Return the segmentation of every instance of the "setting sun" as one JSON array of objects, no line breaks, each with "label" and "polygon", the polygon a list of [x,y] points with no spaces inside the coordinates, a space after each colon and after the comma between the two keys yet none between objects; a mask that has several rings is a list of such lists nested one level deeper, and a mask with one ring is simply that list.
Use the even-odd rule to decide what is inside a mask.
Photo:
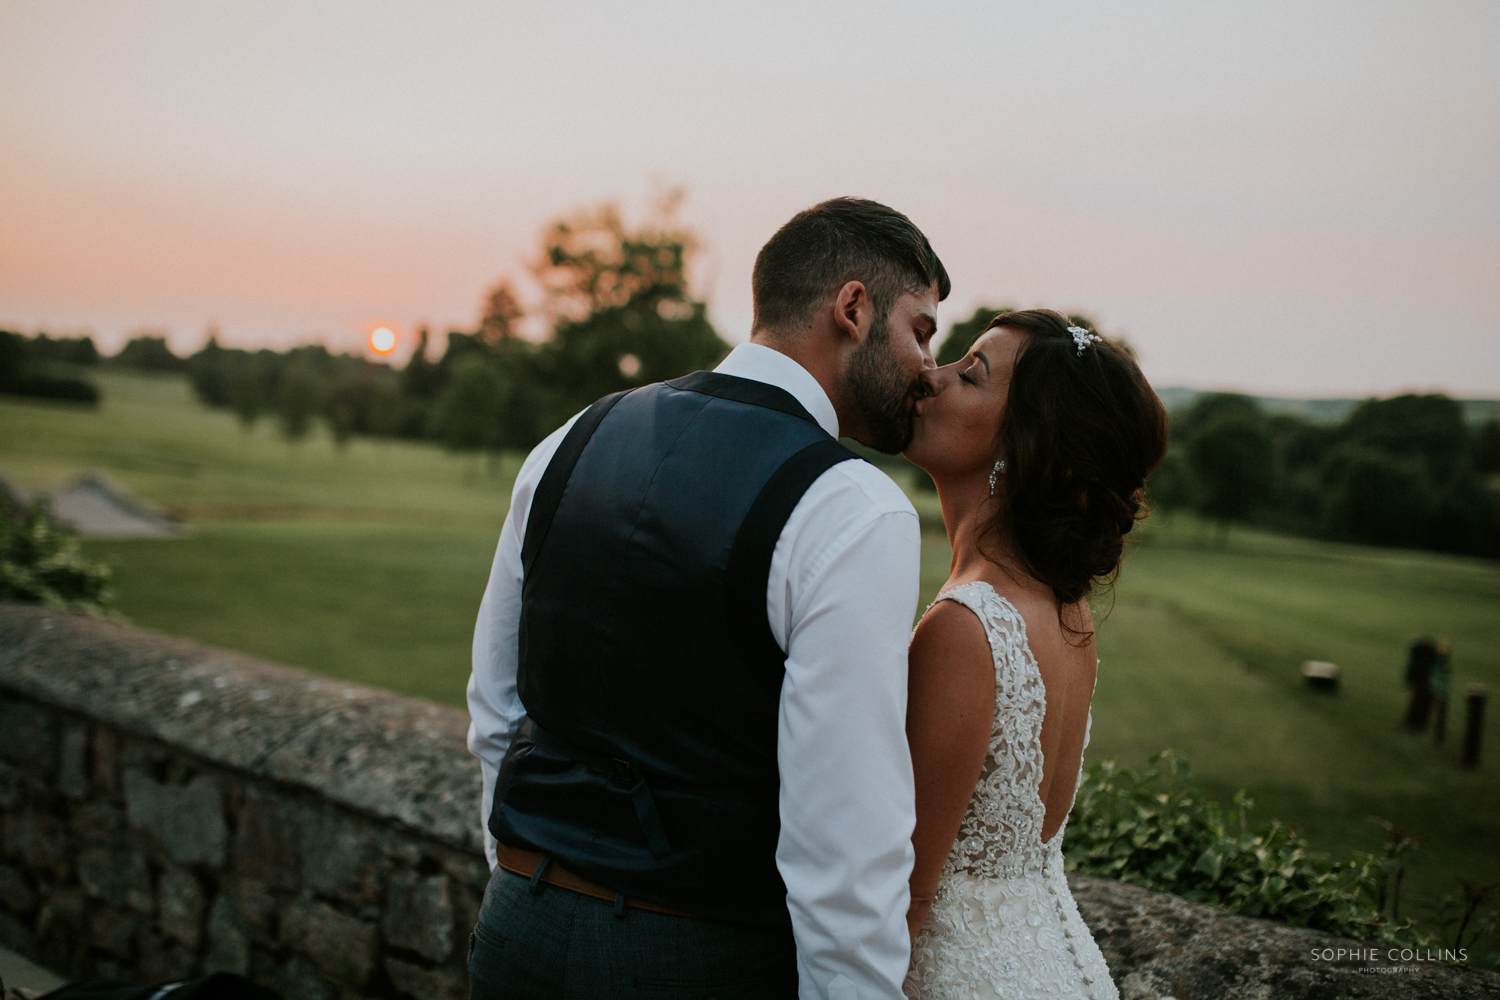
[{"label": "setting sun", "polygon": [[370,335],[370,346],[375,353],[384,355],[392,352],[396,346],[397,340],[396,334],[389,328],[382,326],[373,330]]}]

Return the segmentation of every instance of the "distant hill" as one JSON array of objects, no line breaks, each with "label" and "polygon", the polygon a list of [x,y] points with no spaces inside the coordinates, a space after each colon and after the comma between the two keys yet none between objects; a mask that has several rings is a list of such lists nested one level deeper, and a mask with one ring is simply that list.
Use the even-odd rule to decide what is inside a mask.
[{"label": "distant hill", "polygon": [[[1342,420],[1361,400],[1356,398],[1302,399],[1271,397],[1254,397],[1267,412],[1292,414],[1316,422],[1336,423]],[[1492,419],[1500,419],[1500,400],[1480,399],[1461,399],[1467,421],[1472,424],[1479,424]],[[1169,410],[1190,404],[1204,392],[1184,387],[1168,387],[1157,390],[1159,397]]]}]

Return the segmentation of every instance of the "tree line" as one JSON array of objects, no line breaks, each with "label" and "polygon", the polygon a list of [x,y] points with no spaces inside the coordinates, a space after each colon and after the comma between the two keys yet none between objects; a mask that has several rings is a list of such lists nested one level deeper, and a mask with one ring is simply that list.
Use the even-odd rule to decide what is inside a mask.
[{"label": "tree line", "polygon": [[[1374,545],[1418,548],[1500,558],[1500,420],[1492,419],[1476,427],[1467,424],[1461,403],[1443,394],[1407,395],[1362,401],[1339,422],[1320,422],[1289,414],[1268,412],[1257,400],[1244,394],[1204,394],[1170,413],[1170,447],[1164,463],[1150,478],[1147,495],[1153,507],[1167,511],[1189,509],[1214,522],[1224,534],[1232,523],[1253,524],[1284,533]],[[968,318],[954,324],[936,355],[940,366],[960,360],[1002,307],[981,306]],[[1071,320],[1092,330],[1098,326],[1086,316],[1074,315]],[[1132,347],[1119,338],[1112,338],[1134,356]]]},{"label": "tree line", "polygon": [[[676,223],[671,200],[639,227],[629,227],[611,204],[556,220],[544,230],[531,270],[544,294],[536,316],[550,335],[539,343],[519,335],[527,316],[512,286],[503,280],[487,293],[476,329],[449,332],[442,356],[431,359],[426,329],[404,369],[312,344],[282,352],[221,347],[216,338],[191,357],[177,357],[161,336],[134,337],[116,357],[102,360],[90,339],[0,334],[0,391],[96,401],[93,385],[66,374],[92,364],[188,374],[197,396],[208,406],[232,410],[247,428],[267,416],[294,442],[323,422],[341,446],[356,434],[434,440],[454,449],[497,455],[505,449],[529,449],[572,415],[607,393],[712,367],[729,351],[688,286],[688,269],[697,246],[693,233]],[[1170,452],[1149,483],[1150,500],[1159,510],[1193,510],[1227,530],[1233,522],[1333,540],[1500,557],[1500,420],[1469,427],[1459,402],[1441,394],[1364,400],[1337,424],[1267,411],[1251,396],[1207,394],[1172,412]],[[960,359],[999,309],[983,306],[953,326],[938,351],[940,365]],[[1073,321],[1097,329],[1086,316]]]},{"label": "tree line", "polygon": [[321,422],[341,447],[356,434],[434,440],[455,449],[496,455],[504,449],[527,449],[601,395],[715,366],[730,349],[708,321],[706,304],[691,293],[688,271],[698,247],[694,234],[676,221],[678,194],[665,198],[642,225],[628,226],[615,206],[607,204],[558,219],[544,229],[531,271],[544,295],[534,317],[550,335],[539,343],[519,335],[527,314],[510,282],[502,281],[486,294],[476,329],[449,331],[442,355],[434,359],[426,328],[404,369],[352,354],[333,354],[321,345],[301,346],[282,352],[224,347],[215,337],[189,358],[176,356],[161,335],[134,337],[115,358],[100,359],[91,340],[68,341],[70,354],[60,356],[57,339],[15,337],[0,344],[35,358],[38,372],[52,361],[75,366],[102,363],[135,370],[186,373],[201,402],[233,412],[248,429],[263,418],[274,419],[287,440],[302,440]]},{"label": "tree line", "polygon": [[264,414],[274,415],[288,439],[302,437],[321,418],[340,444],[356,434],[438,440],[452,448],[496,455],[504,449],[527,449],[601,395],[715,365],[729,349],[708,321],[706,305],[691,294],[687,272],[697,245],[691,233],[674,222],[674,203],[667,203],[640,227],[627,227],[616,207],[606,205],[555,221],[545,229],[532,271],[544,293],[539,313],[551,336],[538,343],[519,335],[526,313],[510,282],[500,282],[486,295],[477,329],[449,332],[441,358],[429,357],[429,331],[421,330],[417,347],[403,370],[351,355],[335,356],[319,345],[279,353],[223,348],[214,341],[183,363],[198,395],[207,405],[232,409],[247,426]]},{"label": "tree line", "polygon": [[1461,403],[1447,396],[1410,394],[1362,401],[1339,423],[1319,423],[1285,413],[1269,413],[1252,397],[1221,393],[1201,396],[1171,413],[1171,444],[1164,464],[1150,479],[1151,501],[1165,509],[1191,509],[1219,523],[1224,531],[1235,521],[1330,540],[1500,557],[1500,499],[1492,480],[1500,471],[1500,421],[1492,419],[1474,428],[1466,422]]}]

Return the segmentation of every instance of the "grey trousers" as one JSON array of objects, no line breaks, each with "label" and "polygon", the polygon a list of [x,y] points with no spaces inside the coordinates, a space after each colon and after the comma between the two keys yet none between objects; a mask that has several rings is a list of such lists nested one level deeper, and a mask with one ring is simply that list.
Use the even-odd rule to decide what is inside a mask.
[{"label": "grey trousers", "polygon": [[538,884],[536,893],[527,879],[497,868],[490,879],[469,948],[470,1000],[593,1000],[597,998],[648,998],[652,1000],[795,1000],[797,987],[795,947],[790,929],[778,929],[661,914],[629,907],[619,916],[612,904],[562,888]]}]

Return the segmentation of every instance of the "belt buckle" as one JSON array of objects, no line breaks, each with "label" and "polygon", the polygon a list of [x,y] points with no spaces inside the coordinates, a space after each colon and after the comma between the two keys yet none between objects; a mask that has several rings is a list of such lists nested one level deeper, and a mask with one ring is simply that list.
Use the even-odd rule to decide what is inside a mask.
[{"label": "belt buckle", "polygon": [[631,761],[615,758],[613,762],[616,776],[629,785],[633,786],[642,780],[639,770]]}]

